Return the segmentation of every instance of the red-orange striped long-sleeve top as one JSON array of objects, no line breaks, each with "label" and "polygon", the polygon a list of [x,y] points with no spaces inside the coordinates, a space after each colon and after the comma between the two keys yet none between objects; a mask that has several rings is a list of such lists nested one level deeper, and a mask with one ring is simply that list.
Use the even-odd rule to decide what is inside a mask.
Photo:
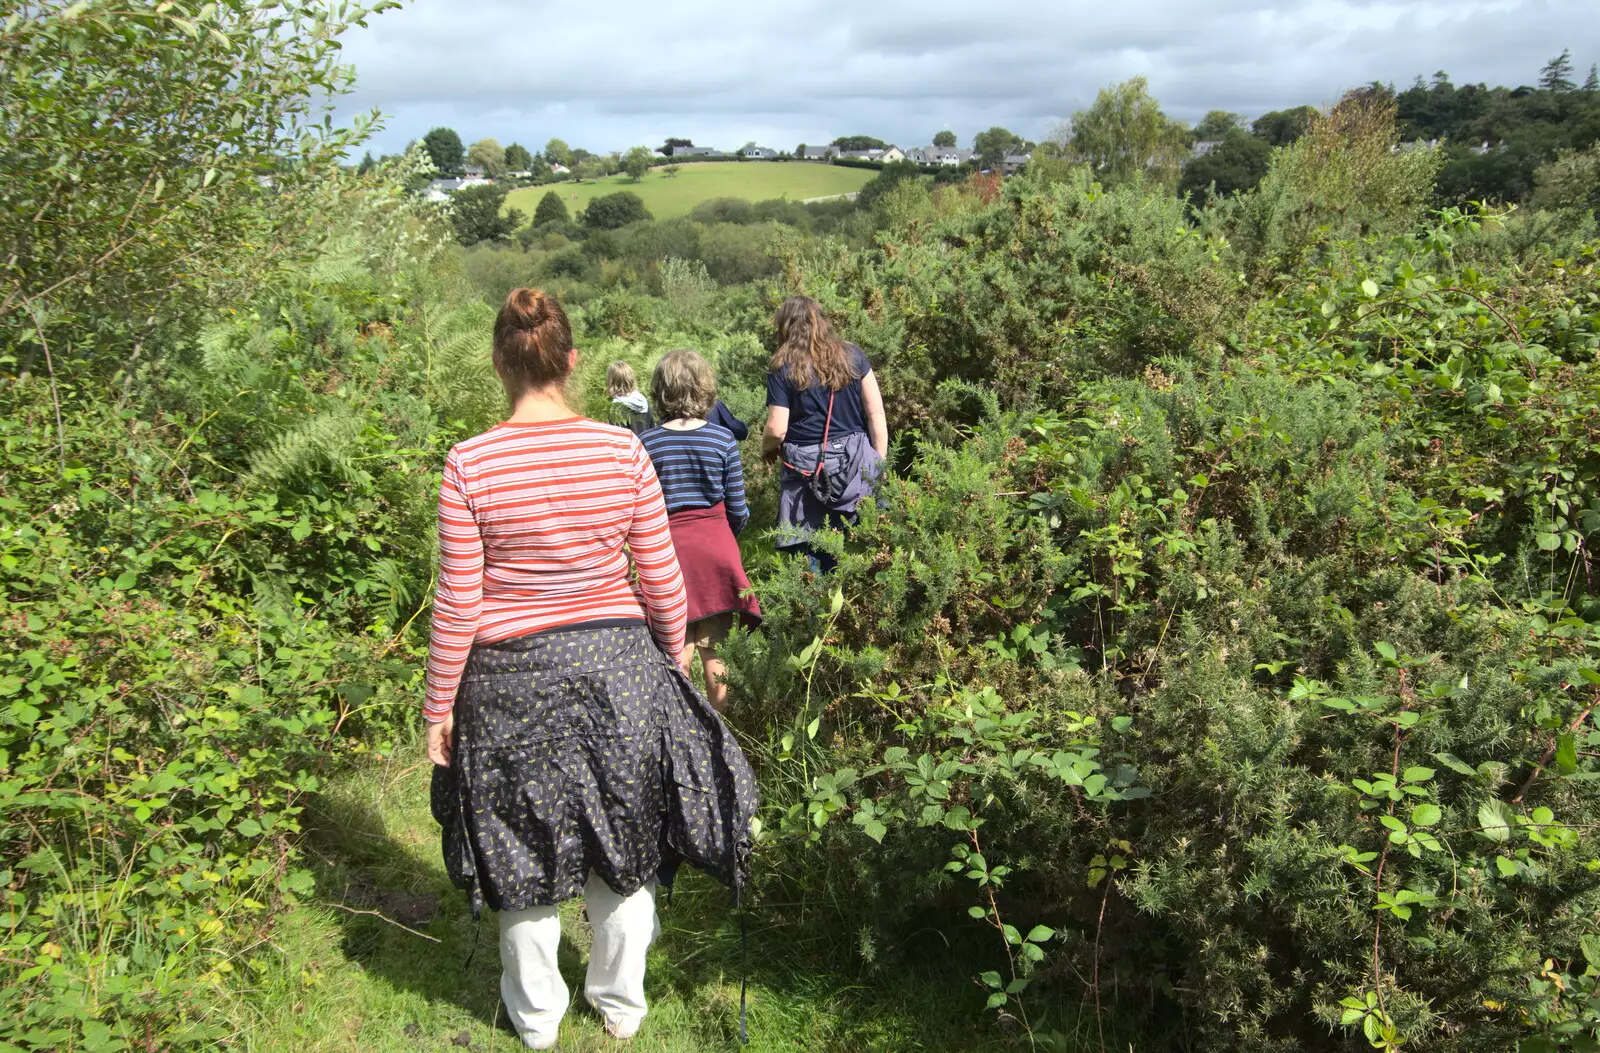
[{"label": "red-orange striped long-sleeve top", "polygon": [[427,672],[426,719],[441,720],[451,709],[472,643],[487,643],[568,625],[604,619],[646,618],[662,649],[676,657],[685,641],[686,596],[657,476],[640,442],[630,431],[574,417],[560,421],[499,425],[452,448],[446,460],[439,502],[440,563]]}]

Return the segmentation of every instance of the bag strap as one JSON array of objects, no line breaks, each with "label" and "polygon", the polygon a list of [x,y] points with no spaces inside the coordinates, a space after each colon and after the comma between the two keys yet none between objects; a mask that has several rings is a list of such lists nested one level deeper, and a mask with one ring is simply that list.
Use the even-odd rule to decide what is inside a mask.
[{"label": "bag strap", "polygon": [[823,458],[831,427],[831,418],[836,392],[830,390],[829,402],[825,420],[825,425],[821,443],[822,448],[819,452],[819,459],[816,467],[810,472],[804,472],[786,461],[781,462],[785,466],[796,472],[803,477],[809,478],[817,473],[823,465]]}]

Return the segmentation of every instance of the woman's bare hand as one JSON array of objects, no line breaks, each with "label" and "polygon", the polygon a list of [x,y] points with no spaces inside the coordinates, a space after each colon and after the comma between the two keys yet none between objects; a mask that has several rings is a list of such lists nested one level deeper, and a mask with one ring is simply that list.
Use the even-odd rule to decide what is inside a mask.
[{"label": "woman's bare hand", "polygon": [[428,723],[426,734],[426,751],[429,760],[437,766],[450,767],[453,742],[453,712],[448,714],[440,721]]}]

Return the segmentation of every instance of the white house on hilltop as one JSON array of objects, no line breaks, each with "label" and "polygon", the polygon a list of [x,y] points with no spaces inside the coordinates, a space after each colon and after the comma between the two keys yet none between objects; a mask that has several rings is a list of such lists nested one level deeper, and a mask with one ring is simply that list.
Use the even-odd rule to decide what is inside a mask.
[{"label": "white house on hilltop", "polygon": [[758,146],[750,146],[740,152],[741,157],[748,160],[769,160],[777,157],[777,151],[770,148]]},{"label": "white house on hilltop", "polygon": [[454,191],[477,185],[489,185],[493,181],[481,177],[468,175],[464,177],[434,180],[430,183],[425,194],[427,200],[437,202],[449,201],[449,195]]}]

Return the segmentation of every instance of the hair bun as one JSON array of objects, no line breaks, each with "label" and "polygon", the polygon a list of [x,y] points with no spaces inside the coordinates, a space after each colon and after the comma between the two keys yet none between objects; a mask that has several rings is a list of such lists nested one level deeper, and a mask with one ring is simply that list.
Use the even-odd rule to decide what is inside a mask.
[{"label": "hair bun", "polygon": [[542,388],[565,380],[570,369],[572,345],[570,325],[558,300],[545,292],[530,288],[517,288],[508,294],[497,316],[494,327],[494,360],[496,368],[514,398],[522,391],[532,388]]},{"label": "hair bun", "polygon": [[549,298],[543,291],[530,288],[519,288],[511,291],[506,298],[502,311],[503,316],[519,329],[536,329],[550,319]]}]

